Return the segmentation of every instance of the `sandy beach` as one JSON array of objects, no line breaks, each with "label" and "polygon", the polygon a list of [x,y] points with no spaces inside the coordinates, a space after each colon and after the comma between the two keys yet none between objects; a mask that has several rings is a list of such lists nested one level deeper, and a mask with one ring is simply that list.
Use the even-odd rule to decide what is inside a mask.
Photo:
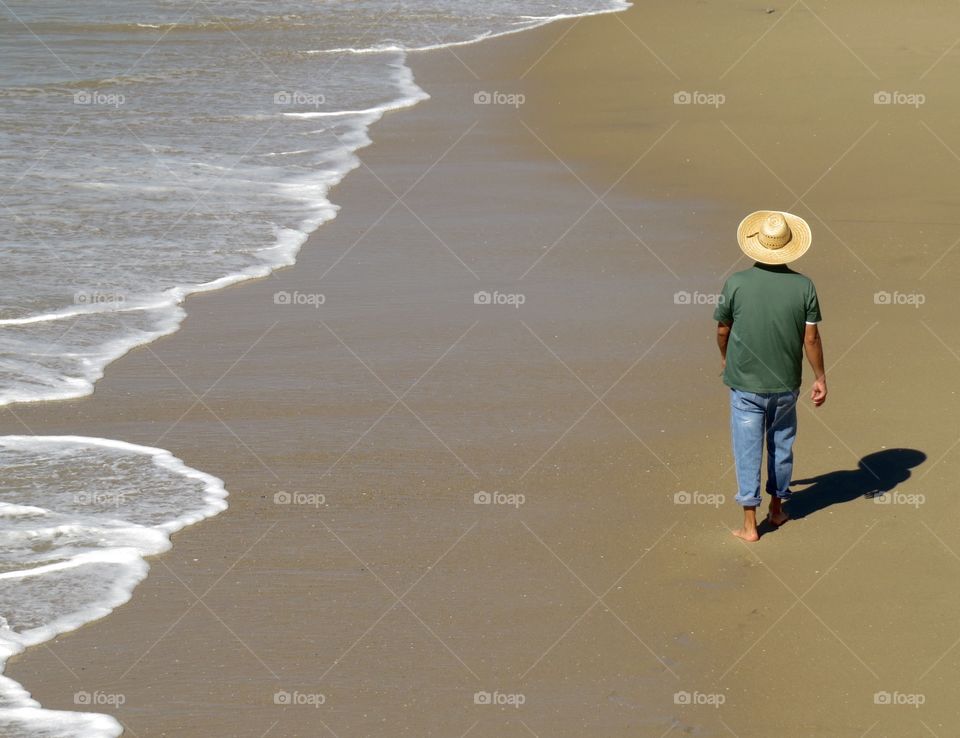
[{"label": "sandy beach", "polygon": [[[360,165],[332,194],[340,215],[310,236],[295,265],[262,280],[190,298],[182,330],[117,360],[87,399],[5,409],[4,433],[82,434],[166,448],[189,465],[225,480],[230,509],[177,535],[128,603],[107,617],[12,660],[7,671],[47,708],[73,710],[76,691],[125,697],[115,714],[131,736],[784,736],[954,736],[960,717],[953,691],[960,673],[958,502],[953,488],[960,457],[956,417],[960,327],[948,316],[960,267],[956,182],[960,168],[954,6],[804,2],[777,4],[656,2],[470,45],[408,57],[429,100],[377,123]],[[814,245],[796,266],[818,284],[830,396],[823,409],[802,402],[792,521],[749,547],[729,534],[739,516],[711,304],[728,274],[750,266],[735,244],[736,224],[760,207],[793,211],[811,222]]]}]

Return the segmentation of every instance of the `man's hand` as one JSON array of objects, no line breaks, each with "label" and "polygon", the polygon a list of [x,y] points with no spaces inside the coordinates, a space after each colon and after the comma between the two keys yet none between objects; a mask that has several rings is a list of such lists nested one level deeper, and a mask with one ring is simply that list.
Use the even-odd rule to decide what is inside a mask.
[{"label": "man's hand", "polygon": [[822,344],[817,324],[807,324],[805,328],[804,343],[805,353],[817,379],[815,379],[811,393],[811,399],[816,407],[820,407],[826,401],[827,393]]},{"label": "man's hand", "polygon": [[814,381],[813,387],[811,393],[811,399],[815,406],[816,407],[823,405],[827,397],[827,392],[826,379],[825,376]]}]

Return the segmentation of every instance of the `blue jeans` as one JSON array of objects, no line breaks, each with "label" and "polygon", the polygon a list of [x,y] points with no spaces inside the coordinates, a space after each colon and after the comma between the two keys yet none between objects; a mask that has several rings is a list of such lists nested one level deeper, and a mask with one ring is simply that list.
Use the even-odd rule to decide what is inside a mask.
[{"label": "blue jeans", "polygon": [[738,486],[737,503],[745,507],[758,506],[761,502],[760,479],[764,440],[766,444],[768,457],[766,491],[782,500],[789,499],[793,462],[793,444],[796,436],[797,424],[796,405],[800,391],[773,393],[754,393],[730,389],[730,418],[733,450]]}]

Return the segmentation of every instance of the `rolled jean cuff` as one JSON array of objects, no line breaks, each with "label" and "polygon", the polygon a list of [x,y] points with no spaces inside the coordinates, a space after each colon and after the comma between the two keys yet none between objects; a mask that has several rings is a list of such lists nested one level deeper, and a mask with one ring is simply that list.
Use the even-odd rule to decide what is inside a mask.
[{"label": "rolled jean cuff", "polygon": [[789,489],[783,492],[779,492],[775,489],[766,488],[766,491],[771,497],[775,496],[779,498],[780,500],[785,501],[789,500],[792,496],[792,493]]}]

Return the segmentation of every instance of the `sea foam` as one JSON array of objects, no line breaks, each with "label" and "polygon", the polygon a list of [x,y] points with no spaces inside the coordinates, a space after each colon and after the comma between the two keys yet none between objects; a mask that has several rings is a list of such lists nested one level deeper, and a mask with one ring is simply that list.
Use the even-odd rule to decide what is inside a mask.
[{"label": "sea foam", "polygon": [[[0,436],[0,463],[4,467],[5,483],[0,493],[0,613],[0,664],[29,646],[40,644],[106,615],[125,602],[150,569],[145,558],[169,550],[171,533],[225,510],[227,493],[220,479],[191,468],[165,450],[107,439],[72,436]],[[17,683],[5,677],[0,678],[0,728],[4,735],[64,735],[112,736],[121,733],[117,721],[105,716],[45,710]]]}]

